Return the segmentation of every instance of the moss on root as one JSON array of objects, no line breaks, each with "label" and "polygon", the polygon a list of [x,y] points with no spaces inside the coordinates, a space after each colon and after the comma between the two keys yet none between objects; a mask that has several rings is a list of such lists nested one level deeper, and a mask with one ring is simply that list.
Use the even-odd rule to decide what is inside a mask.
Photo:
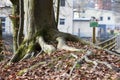
[{"label": "moss on root", "polygon": [[25,55],[33,51],[35,51],[35,45],[34,41],[29,42],[29,45],[26,45],[26,41],[24,41],[20,46],[16,53],[15,55],[14,53],[13,59],[12,57],[11,62],[17,62],[21,60]]}]

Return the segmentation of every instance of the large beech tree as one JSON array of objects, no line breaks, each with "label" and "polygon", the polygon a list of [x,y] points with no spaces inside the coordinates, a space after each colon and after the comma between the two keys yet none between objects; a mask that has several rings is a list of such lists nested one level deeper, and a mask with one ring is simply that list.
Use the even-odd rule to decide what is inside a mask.
[{"label": "large beech tree", "polygon": [[[53,52],[57,49],[64,49],[74,51],[82,51],[79,49],[75,49],[77,48],[70,47],[65,44],[65,41],[69,40],[74,41],[81,41],[80,39],[75,36],[71,35],[67,33],[59,32],[59,31],[56,24],[53,5],[53,0],[24,0],[24,38],[22,42],[15,52],[14,56],[12,57],[11,62],[16,62],[22,59],[28,54],[34,53],[35,54],[42,50],[44,52],[49,54]],[[57,47],[53,46],[52,43],[56,43],[57,45],[57,41],[58,43]],[[19,1],[17,0],[11,0],[14,5],[14,2]],[[13,24],[15,24],[14,22]]]}]

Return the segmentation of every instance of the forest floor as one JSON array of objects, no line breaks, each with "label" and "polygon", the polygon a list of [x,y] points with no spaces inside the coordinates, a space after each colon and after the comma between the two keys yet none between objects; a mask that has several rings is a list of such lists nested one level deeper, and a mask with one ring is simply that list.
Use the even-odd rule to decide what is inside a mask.
[{"label": "forest floor", "polygon": [[[88,45],[83,45],[80,43],[71,42],[67,42],[68,45],[71,46],[78,48],[83,49],[86,51],[85,53],[81,52],[74,52],[62,50],[58,50],[50,55],[43,53],[36,57],[24,60],[17,63],[13,63],[9,66],[6,66],[7,62],[10,60],[12,53],[8,51],[4,54],[10,57],[6,57],[6,58],[4,61],[0,62],[0,80],[120,80],[120,56],[119,56],[112,54],[100,49],[94,48],[92,46]],[[87,51],[91,51],[93,54],[86,57],[90,60],[88,61],[84,60],[84,59],[81,61],[78,60],[81,59],[82,59],[87,52]],[[108,66],[112,66],[113,67],[112,69]],[[97,64],[95,63],[99,61],[99,63]],[[8,48],[10,48],[9,45]],[[77,65],[76,63],[77,61]],[[108,64],[110,65],[107,65]]]}]

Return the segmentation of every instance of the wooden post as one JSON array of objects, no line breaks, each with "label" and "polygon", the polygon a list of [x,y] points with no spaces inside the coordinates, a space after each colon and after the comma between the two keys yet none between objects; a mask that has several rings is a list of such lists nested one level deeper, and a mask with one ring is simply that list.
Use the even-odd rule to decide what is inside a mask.
[{"label": "wooden post", "polygon": [[94,28],[93,29],[92,42],[95,43],[96,43],[96,28],[94,27],[98,27],[98,21],[95,17],[91,17],[90,23],[90,27]]},{"label": "wooden post", "polygon": [[96,43],[96,29],[97,28],[93,27],[93,35],[92,39],[93,43]]}]

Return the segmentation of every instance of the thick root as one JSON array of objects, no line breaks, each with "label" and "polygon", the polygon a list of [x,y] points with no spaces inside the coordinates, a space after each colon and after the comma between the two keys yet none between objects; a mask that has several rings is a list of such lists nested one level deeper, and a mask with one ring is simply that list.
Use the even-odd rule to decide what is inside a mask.
[{"label": "thick root", "polygon": [[71,47],[67,45],[66,45],[65,41],[62,37],[58,37],[56,40],[58,41],[57,49],[61,50],[65,50],[74,51],[83,52],[83,50],[75,48],[76,47]]},{"label": "thick root", "polygon": [[55,51],[56,51],[55,47],[52,45],[47,44],[44,40],[42,36],[39,36],[38,38],[38,42],[44,52],[49,54],[49,55]]}]

